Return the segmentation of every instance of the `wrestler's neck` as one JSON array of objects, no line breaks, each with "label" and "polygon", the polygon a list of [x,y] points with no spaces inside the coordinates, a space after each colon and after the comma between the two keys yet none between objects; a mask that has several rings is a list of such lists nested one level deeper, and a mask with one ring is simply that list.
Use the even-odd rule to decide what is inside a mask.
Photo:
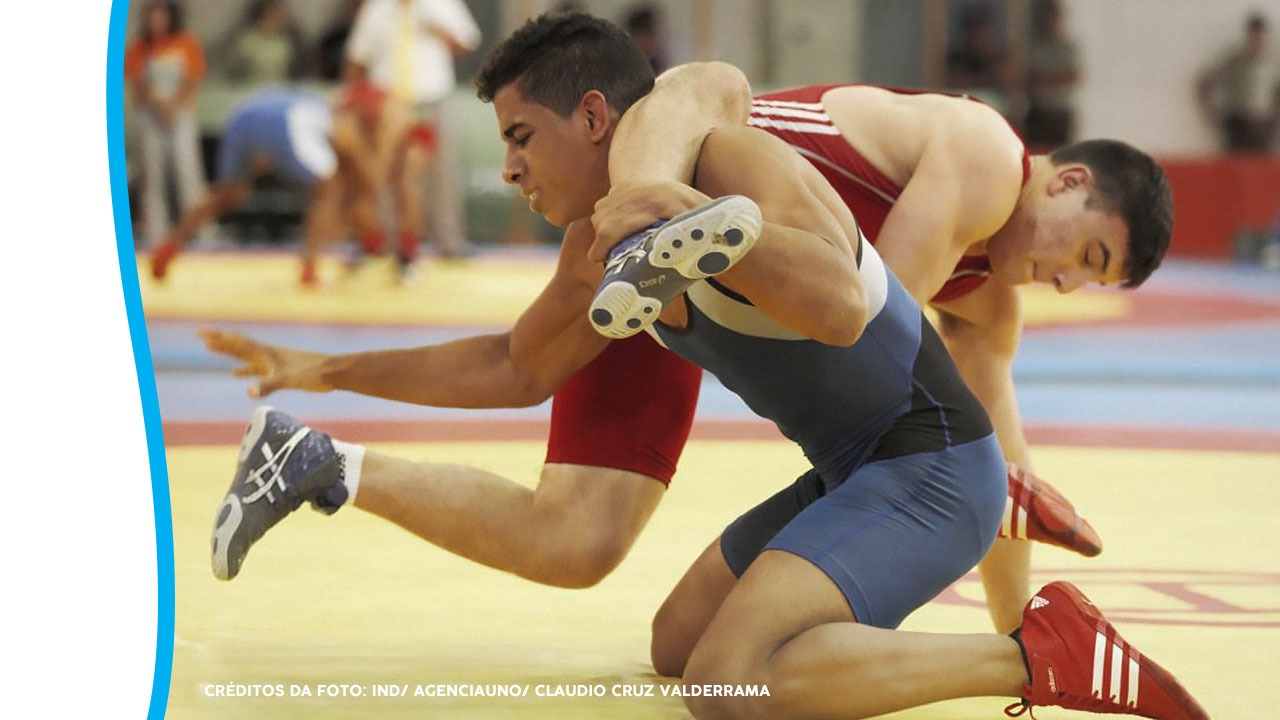
[{"label": "wrestler's neck", "polygon": [[1036,209],[1039,199],[1043,197],[1046,185],[1053,174],[1053,165],[1048,156],[1036,155],[1030,158],[1031,165],[1028,179],[1020,188],[1018,200],[1005,223],[987,240],[970,246],[966,251],[965,255],[990,255],[993,249],[1005,244],[1017,243],[1017,239],[1034,233],[1036,225]]}]

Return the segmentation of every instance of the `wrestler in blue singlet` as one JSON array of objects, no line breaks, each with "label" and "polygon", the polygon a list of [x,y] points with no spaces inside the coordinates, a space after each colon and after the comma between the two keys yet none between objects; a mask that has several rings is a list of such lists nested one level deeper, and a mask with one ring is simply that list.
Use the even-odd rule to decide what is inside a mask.
[{"label": "wrestler in blue singlet", "polygon": [[803,450],[815,469],[729,526],[720,540],[729,567],[739,576],[763,549],[781,549],[804,557],[822,569],[843,590],[859,622],[891,629],[969,570],[984,556],[996,536],[1007,493],[1005,464],[986,413],[964,383],[936,332],[869,243],[861,241],[858,265],[872,308],[864,335],[851,347],[838,347],[803,338],[781,327],[734,293],[710,281],[697,282],[685,294],[689,325],[680,329],[658,324],[653,330],[669,348],[712,372],[761,416],[770,419]]},{"label": "wrestler in blue singlet", "polygon": [[239,104],[228,121],[220,140],[217,171],[218,181],[234,181],[255,173],[255,159],[264,163],[275,173],[290,181],[310,185],[333,174],[337,167],[337,158],[329,139],[332,123],[332,115],[329,105],[324,99],[306,91],[283,88],[269,88],[255,93]]}]

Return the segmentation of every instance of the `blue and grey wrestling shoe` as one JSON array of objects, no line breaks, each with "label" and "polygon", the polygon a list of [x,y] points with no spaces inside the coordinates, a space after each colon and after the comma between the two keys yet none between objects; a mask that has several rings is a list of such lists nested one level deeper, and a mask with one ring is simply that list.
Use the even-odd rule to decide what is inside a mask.
[{"label": "blue and grey wrestling shoe", "polygon": [[731,194],[684,213],[625,239],[612,249],[606,264],[604,277],[589,310],[591,324],[602,335],[615,339],[629,337],[652,325],[667,302],[682,294],[694,282],[723,273],[734,265],[754,245],[761,232],[763,223],[759,207],[748,198]]},{"label": "blue and grey wrestling shoe", "polygon": [[308,500],[321,512],[334,513],[346,499],[346,489],[342,482],[344,472],[343,459],[335,450],[329,436],[314,431],[285,414],[262,406],[255,413],[245,433],[240,450],[236,474],[227,494],[216,514],[212,542],[212,565],[215,576],[223,580],[231,580],[237,575],[250,547],[273,526]]}]

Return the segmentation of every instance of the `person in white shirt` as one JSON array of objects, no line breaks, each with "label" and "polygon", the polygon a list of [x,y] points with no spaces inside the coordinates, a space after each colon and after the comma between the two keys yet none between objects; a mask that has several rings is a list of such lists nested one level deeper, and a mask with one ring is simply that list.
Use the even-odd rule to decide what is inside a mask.
[{"label": "person in white shirt", "polygon": [[[396,250],[403,270],[408,270],[416,256],[423,226],[422,176],[426,175],[426,221],[442,255],[455,256],[465,255],[468,249],[461,197],[457,184],[456,146],[446,110],[446,102],[456,87],[454,58],[477,49],[482,35],[473,17],[462,0],[366,0],[357,14],[346,48],[348,83],[371,82],[413,107],[420,122],[405,138],[401,161],[391,168],[398,212],[399,237]],[[365,249],[376,253],[382,249],[376,245]]]}]

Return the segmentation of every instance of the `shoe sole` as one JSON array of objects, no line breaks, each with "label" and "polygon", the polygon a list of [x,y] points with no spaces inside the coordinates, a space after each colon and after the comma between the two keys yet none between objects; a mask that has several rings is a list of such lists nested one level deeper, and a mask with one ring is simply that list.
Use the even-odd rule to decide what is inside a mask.
[{"label": "shoe sole", "polygon": [[592,303],[590,313],[591,322],[598,333],[612,339],[624,339],[644,330],[655,322],[663,307],[663,302],[655,298],[642,295],[631,283],[624,281],[616,281],[600,289]]},{"label": "shoe sole", "polygon": [[231,493],[225,497],[217,511],[212,546],[212,566],[215,577],[228,582],[238,574],[239,562],[233,572],[227,550],[244,517],[243,507],[237,495]]},{"label": "shoe sole", "polygon": [[229,491],[216,513],[211,556],[214,575],[220,580],[232,580],[238,572],[243,556],[239,557],[233,567],[228,552],[229,547],[244,518],[242,502],[237,492],[237,487],[243,480],[240,476],[240,468],[248,461],[253,449],[261,439],[266,426],[267,416],[273,408],[262,406],[256,410],[245,431],[238,454],[236,476]]},{"label": "shoe sole", "polygon": [[632,276],[610,281],[598,290],[588,312],[593,327],[601,334],[614,340],[629,337],[652,325],[667,302],[683,293],[692,283],[727,271],[751,249],[758,238],[762,225],[759,209],[753,201],[742,196],[727,196],[676,216],[659,228],[649,241],[650,246],[643,259],[623,269]]},{"label": "shoe sole", "polygon": [[698,280],[723,273],[739,260],[753,245],[759,234],[761,225],[759,209],[753,201],[741,196],[728,196],[678,215],[659,229],[653,240],[653,246],[647,258],[649,263],[657,267],[673,269],[687,279]]}]

